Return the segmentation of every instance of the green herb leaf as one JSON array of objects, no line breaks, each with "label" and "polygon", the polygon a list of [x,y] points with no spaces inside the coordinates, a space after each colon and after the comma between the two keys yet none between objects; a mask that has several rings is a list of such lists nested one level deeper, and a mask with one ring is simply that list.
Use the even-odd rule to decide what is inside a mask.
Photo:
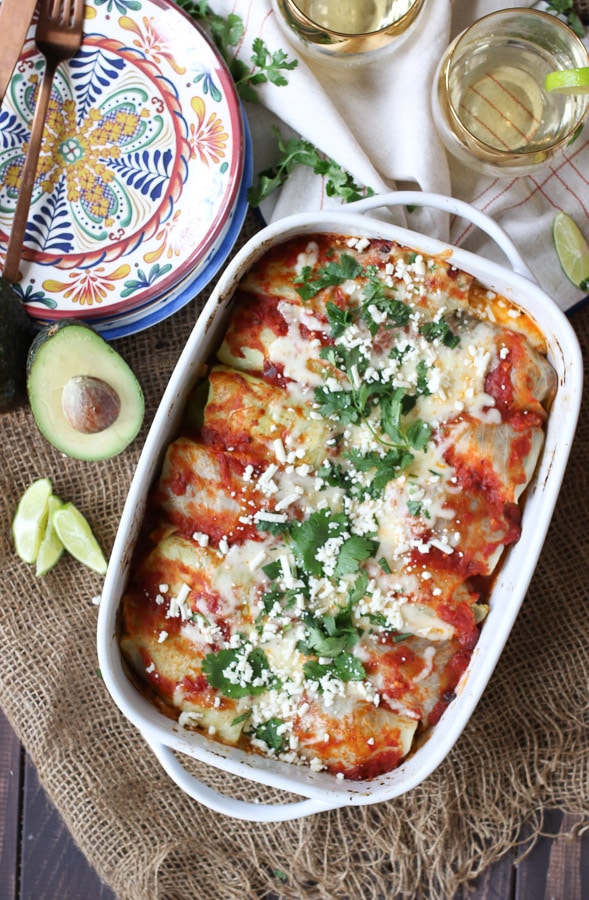
[{"label": "green herb leaf", "polygon": [[316,559],[317,550],[325,544],[329,538],[333,537],[337,532],[329,526],[333,520],[330,510],[320,510],[315,512],[307,519],[293,524],[291,534],[293,551],[301,563],[306,573],[314,577],[321,577],[323,570],[323,563]]},{"label": "green herb leaf", "polygon": [[[225,696],[236,699],[251,695],[257,695],[268,689],[269,683],[268,675],[269,669],[269,664],[265,654],[261,649],[257,648],[250,651],[248,645],[233,649],[224,649],[214,653],[207,654],[204,658],[202,664],[202,670],[209,684],[222,692]],[[247,661],[251,669],[251,675],[248,683],[234,682],[228,677],[228,673],[241,663],[242,659],[247,654]],[[254,685],[259,679],[260,683]]]},{"label": "green herb leaf", "polygon": [[378,547],[378,541],[362,536],[354,535],[344,541],[341,547],[338,556],[334,572],[334,577],[340,577],[346,574],[354,573],[359,570],[359,562],[368,558],[374,554]]},{"label": "green herb leaf", "polygon": [[[351,653],[342,652],[328,664],[320,663],[316,660],[310,660],[305,663],[304,668],[304,673],[307,678],[319,682],[327,675],[345,682],[363,680],[366,676],[366,671],[360,660]],[[321,684],[319,688],[321,691]]]},{"label": "green herb leaf", "polygon": [[256,727],[253,732],[256,738],[262,741],[272,750],[279,753],[286,749],[287,743],[286,737],[284,733],[279,733],[279,729],[284,725],[283,721],[277,717],[271,717],[270,719]]},{"label": "green herb leaf", "polygon": [[458,346],[460,342],[460,337],[452,331],[444,317],[442,317],[437,321],[431,321],[420,326],[419,333],[430,342],[438,339],[446,346],[452,349]]},{"label": "green herb leaf", "polygon": [[248,719],[251,715],[251,710],[247,710],[247,711],[233,719],[230,724],[233,726],[240,724]]},{"label": "green herb leaf", "polygon": [[347,202],[373,195],[374,191],[369,188],[364,190],[355,183],[351,175],[344,170],[332,159],[324,155],[311,143],[302,139],[292,138],[285,140],[276,127],[274,131],[277,136],[280,158],[275,167],[260,173],[258,184],[250,189],[248,196],[251,207],[257,207],[271,192],[284,183],[295,168],[301,165],[310,167],[316,174],[326,176],[326,192],[332,196],[339,196]]},{"label": "green herb leaf", "polygon": [[353,322],[353,317],[350,310],[342,309],[330,301],[326,305],[326,310],[331,330],[331,337],[335,338],[340,337]]}]

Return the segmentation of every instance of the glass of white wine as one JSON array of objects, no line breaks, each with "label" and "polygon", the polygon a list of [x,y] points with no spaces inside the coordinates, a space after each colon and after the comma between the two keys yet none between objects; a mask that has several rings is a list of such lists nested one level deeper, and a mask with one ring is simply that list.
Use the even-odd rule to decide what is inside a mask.
[{"label": "glass of white wine", "polygon": [[589,66],[589,55],[582,42],[566,24],[553,15],[535,10],[519,8],[491,13],[476,21],[452,42],[439,64],[433,85],[432,100],[433,117],[443,143],[451,154],[471,168],[490,175],[527,175],[550,161],[575,138],[589,112],[589,94],[548,92],[543,86],[548,72]]},{"label": "glass of white wine", "polygon": [[386,49],[390,48],[408,33],[426,0],[273,0],[274,7],[286,27],[288,35],[293,38],[302,52],[321,61],[333,59],[350,64],[364,63],[381,57]]}]

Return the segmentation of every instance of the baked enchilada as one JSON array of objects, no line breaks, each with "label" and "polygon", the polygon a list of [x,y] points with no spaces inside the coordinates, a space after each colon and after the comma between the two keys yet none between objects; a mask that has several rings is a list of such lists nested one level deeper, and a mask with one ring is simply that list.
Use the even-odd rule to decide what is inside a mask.
[{"label": "baked enchilada", "polygon": [[485,619],[491,587],[505,548],[519,538],[522,500],[540,454],[557,378],[546,358],[543,337],[530,317],[442,257],[429,257],[389,241],[320,233],[288,240],[263,254],[236,287],[224,339],[191,393],[179,434],[167,449],[159,479],[150,492],[146,517],[120,613],[120,644],[134,677],[156,704],[184,728],[197,730],[218,741],[346,779],[371,779],[398,766],[454,698]]}]

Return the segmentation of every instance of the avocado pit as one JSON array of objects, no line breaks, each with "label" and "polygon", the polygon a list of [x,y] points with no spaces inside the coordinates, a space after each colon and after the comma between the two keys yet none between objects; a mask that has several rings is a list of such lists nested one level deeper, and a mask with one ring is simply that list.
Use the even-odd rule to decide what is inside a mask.
[{"label": "avocado pit", "polygon": [[96,377],[84,375],[78,375],[70,378],[63,386],[61,401],[64,415],[73,429],[83,434],[97,434],[114,425],[119,416],[121,408],[120,398],[115,389],[105,381]]}]

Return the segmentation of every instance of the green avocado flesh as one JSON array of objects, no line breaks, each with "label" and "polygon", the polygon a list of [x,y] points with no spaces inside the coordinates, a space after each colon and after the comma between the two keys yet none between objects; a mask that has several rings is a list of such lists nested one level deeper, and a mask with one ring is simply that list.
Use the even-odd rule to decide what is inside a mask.
[{"label": "green avocado flesh", "polygon": [[19,297],[14,291],[11,284],[4,277],[0,277],[0,413],[8,412],[20,404],[26,397],[26,374],[27,354],[33,338],[31,321],[23,306]]},{"label": "green avocado flesh", "polygon": [[100,460],[118,455],[130,444],[140,430],[144,415],[144,397],[137,378],[122,357],[92,328],[83,323],[68,319],[46,327],[36,337],[29,351],[27,367],[27,388],[30,406],[37,426],[46,439],[56,448],[71,457],[83,460]]}]

